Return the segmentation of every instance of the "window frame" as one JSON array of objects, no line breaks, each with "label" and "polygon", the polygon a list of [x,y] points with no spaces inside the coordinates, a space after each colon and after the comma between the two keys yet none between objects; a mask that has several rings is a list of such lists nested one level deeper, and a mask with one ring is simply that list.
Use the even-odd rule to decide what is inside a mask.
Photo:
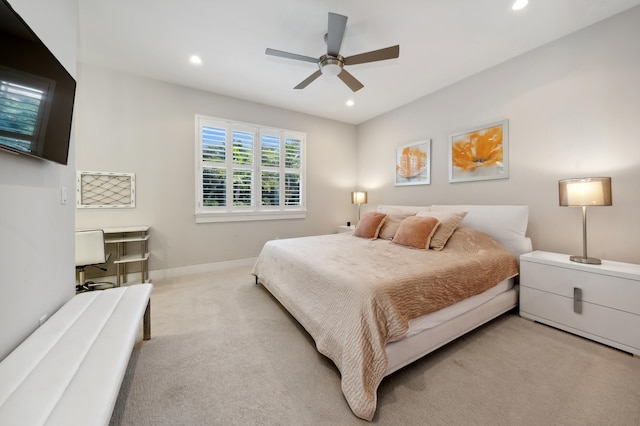
[{"label": "window frame", "polygon": [[[195,147],[195,223],[296,219],[306,218],[306,134],[303,132],[258,125],[202,115],[195,115]],[[204,186],[203,170],[210,167],[222,168],[220,163],[210,163],[203,161],[203,126],[225,129],[226,134],[225,144],[226,196],[225,206],[204,206]],[[251,195],[252,201],[251,206],[233,206],[233,181],[229,182],[229,177],[233,175],[233,169],[253,170]],[[253,134],[253,164],[239,166],[233,163],[233,131],[249,132]],[[276,171],[280,174],[279,189],[279,202],[278,206],[270,205],[262,205],[262,171]],[[279,167],[262,165],[262,135],[280,138]],[[299,174],[300,186],[298,193],[300,200],[298,205],[286,206],[285,181],[285,176],[290,173]],[[285,160],[286,154],[286,143],[288,139],[300,140],[300,168],[287,168]]]}]

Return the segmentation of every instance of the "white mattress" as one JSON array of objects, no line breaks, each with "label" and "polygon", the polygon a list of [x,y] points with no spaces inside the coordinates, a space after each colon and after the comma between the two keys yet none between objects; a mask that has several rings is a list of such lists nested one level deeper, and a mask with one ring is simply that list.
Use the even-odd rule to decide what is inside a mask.
[{"label": "white mattress", "polygon": [[514,279],[510,278],[501,282],[482,293],[476,295],[450,306],[433,313],[416,318],[409,321],[409,329],[406,334],[405,339],[423,331],[437,326],[445,322],[477,307],[492,299],[499,294],[505,292],[513,287]]}]

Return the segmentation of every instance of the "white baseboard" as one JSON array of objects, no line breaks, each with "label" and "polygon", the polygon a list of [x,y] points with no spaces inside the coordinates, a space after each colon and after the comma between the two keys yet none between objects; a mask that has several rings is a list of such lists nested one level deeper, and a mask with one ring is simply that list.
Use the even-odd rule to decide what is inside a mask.
[{"label": "white baseboard", "polygon": [[149,275],[151,280],[172,278],[181,276],[197,274],[217,271],[241,267],[252,266],[255,262],[257,258],[248,258],[246,259],[241,259],[203,264],[157,270],[150,270]]},{"label": "white baseboard", "polygon": [[[257,258],[247,258],[228,261],[215,262],[211,263],[156,270],[149,270],[149,282],[153,282],[153,280],[157,280],[177,277],[211,272],[242,267],[252,266],[255,262]],[[127,285],[140,283],[141,277],[141,273],[138,271],[127,273],[127,281],[120,284]],[[90,278],[96,282],[116,283],[116,276],[105,276],[103,277],[96,277]]]}]

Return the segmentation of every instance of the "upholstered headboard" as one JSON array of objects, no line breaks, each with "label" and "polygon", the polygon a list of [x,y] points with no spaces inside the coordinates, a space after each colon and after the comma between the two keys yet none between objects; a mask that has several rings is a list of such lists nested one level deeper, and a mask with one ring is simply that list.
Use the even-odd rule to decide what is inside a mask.
[{"label": "upholstered headboard", "polygon": [[412,215],[422,211],[463,211],[467,213],[461,225],[469,227],[487,233],[518,259],[521,254],[532,251],[532,244],[526,233],[528,222],[528,206],[516,205],[443,205],[421,206],[379,205],[376,210],[388,214],[401,214]]}]

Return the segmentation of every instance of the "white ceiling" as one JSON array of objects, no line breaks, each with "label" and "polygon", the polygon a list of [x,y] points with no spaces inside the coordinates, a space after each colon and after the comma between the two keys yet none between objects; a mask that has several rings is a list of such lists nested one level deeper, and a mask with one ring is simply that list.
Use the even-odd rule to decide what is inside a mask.
[{"label": "white ceiling", "polygon": [[[365,121],[551,41],[639,4],[640,0],[531,0],[525,9],[515,12],[510,9],[512,0],[154,0],[79,0],[79,61],[221,94],[355,124]],[[266,47],[318,58],[327,51],[323,36],[327,30],[328,11],[349,17],[340,53],[344,57],[399,44],[401,57],[392,60],[351,66],[346,68],[366,86],[355,94],[336,77],[323,76],[301,91],[292,88],[318,69],[315,64],[264,55]],[[203,62],[200,66],[191,65],[188,58],[193,54],[201,55]],[[356,104],[348,108],[345,103],[351,98]]]}]

